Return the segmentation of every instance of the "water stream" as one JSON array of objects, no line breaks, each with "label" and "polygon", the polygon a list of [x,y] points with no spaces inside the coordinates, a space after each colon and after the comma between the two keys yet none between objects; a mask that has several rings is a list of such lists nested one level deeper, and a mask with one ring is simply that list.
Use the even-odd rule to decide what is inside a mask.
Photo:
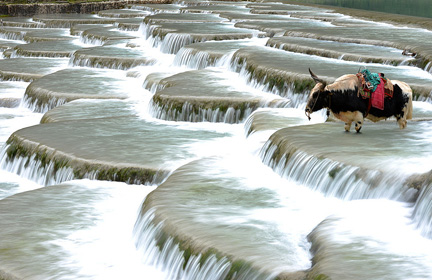
[{"label": "water stream", "polygon": [[[417,44],[416,39],[375,44],[387,27],[402,37],[407,28],[351,18],[322,9],[277,3],[209,2],[203,5],[190,1],[169,5],[135,5],[129,9],[104,11],[97,15],[40,15],[30,18],[7,19],[0,33],[0,191],[0,279],[341,279],[432,279],[432,210],[431,197],[432,119],[430,62],[424,58],[432,54],[426,44],[419,43],[422,54],[411,64],[399,53],[401,44]],[[399,130],[394,118],[377,123],[366,122],[361,134],[345,133],[341,122],[327,122],[325,111],[314,113],[310,122],[304,115],[304,105],[312,82],[308,75],[309,66],[328,80],[366,67],[411,84],[415,92],[414,115],[405,130]],[[355,33],[353,24],[373,26],[376,33]],[[431,34],[423,29],[409,28],[417,34]],[[327,34],[326,41],[316,38],[319,33]]]}]

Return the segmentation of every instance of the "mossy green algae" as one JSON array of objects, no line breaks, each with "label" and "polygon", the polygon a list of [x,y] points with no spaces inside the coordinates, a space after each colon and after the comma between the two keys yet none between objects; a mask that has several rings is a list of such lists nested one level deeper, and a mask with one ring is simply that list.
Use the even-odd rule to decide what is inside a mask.
[{"label": "mossy green algae", "polygon": [[75,179],[81,179],[89,177],[99,180],[104,180],[124,182],[134,184],[152,184],[161,180],[161,178],[167,175],[168,171],[146,168],[130,166],[130,167],[107,163],[77,158],[70,154],[66,154],[38,143],[33,142],[22,138],[13,133],[7,141],[8,146],[6,152],[8,162],[16,158],[22,158],[26,159],[24,167],[29,167],[30,163],[38,162],[42,168],[47,168],[52,165],[52,172],[55,178],[60,170],[64,168],[72,168]]}]

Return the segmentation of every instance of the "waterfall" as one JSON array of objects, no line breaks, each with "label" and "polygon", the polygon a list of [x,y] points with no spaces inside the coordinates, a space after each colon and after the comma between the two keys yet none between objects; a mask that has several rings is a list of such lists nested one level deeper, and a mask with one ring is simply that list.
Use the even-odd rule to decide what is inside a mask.
[{"label": "waterfall", "polygon": [[91,45],[100,46],[104,45],[104,40],[103,40],[99,38],[95,38],[93,34],[88,34],[86,33],[88,32],[84,31],[80,34],[79,41],[81,43],[87,45]]},{"label": "waterfall", "polygon": [[195,42],[191,35],[187,34],[168,33],[162,37],[158,32],[158,26],[152,25],[148,23],[141,23],[140,27],[138,32],[144,35],[144,39],[149,40],[152,46],[161,50],[161,52],[169,54],[175,54],[182,48],[187,45],[191,44]]},{"label": "waterfall", "polygon": [[[74,66],[86,67],[90,67],[94,66],[98,68],[106,68],[104,67],[100,67],[100,65],[101,64],[94,65],[94,64],[90,58],[86,58],[78,57],[76,53],[74,53],[70,59],[69,64],[69,66],[73,67]],[[98,65],[99,67],[97,67]]]},{"label": "waterfall", "polygon": [[[247,63],[241,62],[243,58],[236,57],[234,56],[231,60],[230,69],[231,71],[238,72],[240,77],[245,80],[245,83],[247,83],[251,86],[265,92],[269,92],[273,94],[278,95],[282,97],[289,98],[291,106],[295,108],[304,108],[308,96],[306,92],[302,93],[296,93],[294,90],[294,82],[290,83],[284,82],[284,86],[277,86],[264,82],[268,79],[266,75],[259,80],[253,76],[251,72],[247,68]],[[271,77],[271,75],[268,76]]]},{"label": "waterfall", "polygon": [[[35,98],[31,96],[26,95],[22,98],[20,106],[27,108],[28,108],[34,112],[43,113],[47,112],[52,109],[56,107],[60,106],[66,103],[68,101],[62,98],[50,97],[48,101],[41,101],[37,98]],[[43,97],[43,94],[39,95]],[[37,91],[41,91],[40,89]]]},{"label": "waterfall", "polygon": [[233,51],[226,54],[225,54],[220,58],[216,61],[216,67],[220,67],[228,69],[231,67],[231,62],[233,58],[235,51]]},{"label": "waterfall", "polygon": [[208,108],[204,109],[188,102],[184,102],[181,107],[178,108],[173,104],[169,102],[161,102],[164,104],[156,104],[153,99],[148,107],[152,116],[159,119],[170,121],[206,122],[220,122],[232,124],[239,123],[245,119],[256,109],[255,106],[250,105],[243,109],[235,108],[231,106],[225,109],[217,108]]},{"label": "waterfall", "polygon": [[143,35],[143,38],[148,41],[153,48],[157,48],[159,47],[161,43],[161,39],[157,34],[157,26],[147,23],[143,22],[142,24],[141,22],[139,29],[138,28],[138,33]]},{"label": "waterfall", "polygon": [[41,161],[36,159],[36,153],[29,157],[25,156],[19,156],[12,159],[8,158],[7,151],[10,147],[9,145],[5,145],[0,153],[0,169],[16,174],[24,178],[45,186],[58,184],[62,182],[67,181],[74,179],[74,174],[72,168],[65,167],[57,168],[54,162],[50,162],[46,164]]},{"label": "waterfall", "polygon": [[274,145],[269,139],[263,147],[261,151],[261,156],[264,163],[273,168],[276,173],[285,178],[294,180],[329,197],[335,197],[346,200],[385,198],[399,200],[412,200],[413,195],[405,184],[406,176],[384,173],[377,170],[369,170],[333,161],[327,158],[319,158],[296,149],[292,147],[277,160],[274,156],[280,153],[278,145]]},{"label": "waterfall", "polygon": [[31,156],[24,155],[20,155],[16,148],[11,145],[4,146],[0,154],[0,169],[16,174],[24,178],[28,179],[45,186],[58,184],[62,182],[74,179],[108,180],[111,181],[122,181],[129,184],[160,184],[168,175],[167,171],[160,170],[151,176],[136,176],[136,169],[126,167],[116,169],[109,166],[102,167],[96,163],[87,163],[86,168],[72,168],[69,159],[57,158],[54,155],[50,160],[44,152],[33,152]]},{"label": "waterfall", "polygon": [[20,32],[16,31],[16,32],[4,30],[0,30],[0,37],[1,39],[12,40],[17,40],[24,41],[24,38],[27,32]]},{"label": "waterfall", "polygon": [[197,51],[190,48],[184,47],[179,50],[176,55],[173,62],[173,66],[185,66],[192,69],[203,69],[209,67],[213,67],[230,68],[231,61],[234,51],[228,53],[221,56],[214,54],[213,55],[207,52],[203,51]]},{"label": "waterfall", "polygon": [[147,23],[143,22],[142,22],[139,27],[138,32],[139,34],[143,35],[144,39],[148,39],[153,37],[152,34],[155,28],[155,26],[153,26]]},{"label": "waterfall", "polygon": [[[290,101],[284,99],[255,102],[242,102],[236,105],[228,106],[225,104],[235,104],[235,102],[231,100],[215,102],[212,108],[202,108],[202,106],[193,104],[187,101],[178,104],[174,101],[166,100],[157,96],[149,103],[149,110],[151,115],[156,118],[169,121],[207,122],[220,122],[232,124],[236,124],[244,121],[257,109],[261,107],[280,108],[286,108],[291,105]],[[160,101],[154,101],[160,99]]]},{"label": "waterfall", "polygon": [[424,71],[426,71],[432,74],[432,61],[429,61],[425,67],[424,66]]},{"label": "waterfall", "polygon": [[432,184],[425,184],[422,188],[419,196],[414,207],[414,212],[413,210],[412,218],[420,231],[421,231],[422,235],[432,240]]},{"label": "waterfall", "polygon": [[166,279],[197,280],[204,279],[208,280],[231,279],[246,279],[250,280],[267,279],[274,279],[275,275],[269,275],[262,272],[258,272],[250,267],[247,263],[240,261],[233,262],[215,252],[210,251],[203,254],[193,255],[187,248],[182,250],[181,247],[173,237],[169,236],[163,232],[163,222],[154,223],[155,209],[153,208],[144,212],[144,203],[134,228],[134,235],[136,246],[144,258],[144,262],[154,266],[168,275]]},{"label": "waterfall", "polygon": [[212,66],[215,66],[216,62],[216,58],[211,58],[209,54],[209,53],[201,51],[194,51],[193,49],[187,48],[181,48],[177,53],[174,60],[173,65],[176,66],[187,66],[188,68],[197,69],[201,69]]},{"label": "waterfall", "polygon": [[187,45],[194,43],[194,40],[191,35],[187,34],[168,33],[163,39],[160,43],[160,48],[163,53],[167,53],[174,54],[178,52],[181,48]]},{"label": "waterfall", "polygon": [[[150,93],[154,94],[158,91],[161,90],[166,87],[165,85],[161,85],[159,82],[151,81],[147,79],[145,79],[145,81],[143,83],[143,88],[148,90]],[[148,106],[151,107],[151,105]]]}]

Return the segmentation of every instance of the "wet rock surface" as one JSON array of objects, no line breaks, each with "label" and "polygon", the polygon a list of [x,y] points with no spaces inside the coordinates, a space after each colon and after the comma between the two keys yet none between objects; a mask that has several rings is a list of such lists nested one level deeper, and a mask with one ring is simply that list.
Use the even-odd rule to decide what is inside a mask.
[{"label": "wet rock surface", "polygon": [[236,88],[231,85],[222,88],[221,84],[229,83],[232,76],[219,71],[211,70],[201,70],[181,73],[161,80],[159,84],[164,89],[157,91],[153,98],[153,110],[156,118],[174,121],[204,121],[234,123],[238,123],[244,120],[253,111],[260,107],[285,107],[289,106],[289,100],[274,97],[258,91],[253,93],[251,88]]},{"label": "wet rock surface", "polygon": [[156,62],[156,58],[152,57],[144,57],[146,56],[145,52],[140,51],[133,48],[126,48],[128,49],[112,46],[104,46],[102,47],[82,48],[73,53],[73,57],[71,61],[74,65],[79,66],[83,66],[99,68],[122,69],[126,70],[137,66],[144,65],[151,65]]},{"label": "wet rock surface", "polygon": [[[237,274],[252,277],[257,274],[261,278],[272,278],[278,276],[282,279],[295,279],[306,276],[304,272],[296,259],[291,257],[295,254],[301,258],[305,257],[302,245],[298,243],[298,238],[305,234],[302,230],[295,233],[286,235],[280,232],[270,217],[272,212],[289,206],[274,190],[262,191],[266,184],[261,176],[269,176],[266,172],[252,175],[243,173],[240,166],[231,165],[227,166],[227,162],[235,163],[234,158],[222,158],[214,157],[192,162],[183,166],[175,171],[169,178],[147,197],[142,214],[154,210],[155,224],[162,222],[163,232],[179,241],[182,249],[189,251],[194,255],[207,255],[210,248],[210,253],[226,256],[233,263],[239,262],[239,266],[244,262],[252,264],[241,269]],[[234,226],[230,225],[232,219],[240,221]],[[224,229],[226,225],[230,227],[229,237]],[[195,218],[197,213],[205,214],[199,219]],[[288,221],[296,218],[287,216]],[[191,210],[190,204],[196,205]],[[259,200],[259,207],[255,204]]]},{"label": "wet rock surface", "polygon": [[[43,165],[56,165],[54,172],[61,168],[71,168],[75,178],[94,177],[103,180],[125,181],[139,183],[149,183],[160,182],[173,167],[183,160],[194,157],[194,153],[186,148],[181,151],[180,147],[201,140],[227,136],[223,133],[188,130],[179,131],[169,125],[147,122],[132,114],[128,106],[118,102],[113,108],[110,102],[97,103],[93,102],[83,104],[78,102],[69,105],[63,113],[61,108],[44,118],[44,124],[23,129],[16,132],[11,136],[8,142],[10,146],[7,151],[9,158],[36,156],[36,160],[43,161]],[[110,108],[117,111],[115,115],[109,113]],[[74,114],[70,114],[68,108],[73,108]],[[81,145],[84,139],[87,145]],[[94,111],[94,106],[100,107]],[[168,166],[167,161],[172,162]]]},{"label": "wet rock surface", "polygon": [[[129,93],[122,89],[118,84],[114,84],[114,82],[126,84],[128,80],[112,76],[107,76],[108,72],[103,70],[83,69],[75,68],[77,69],[64,69],[45,76],[33,82],[28,86],[24,97],[29,106],[33,106],[36,111],[44,112],[57,106],[70,101],[83,98],[94,99],[126,99]],[[111,82],[111,86],[105,86]]]},{"label": "wet rock surface", "polygon": [[269,39],[266,45],[276,48],[282,49],[287,51],[296,52],[338,59],[366,62],[387,64],[398,65],[404,62],[409,62],[409,58],[403,55],[402,54],[403,50],[393,48],[389,48],[370,45],[363,45],[359,48],[358,44],[348,43],[342,43],[331,41],[320,40],[305,38],[300,38],[284,36]]},{"label": "wet rock surface", "polygon": [[0,60],[0,75],[3,80],[19,80],[28,82],[43,77],[43,76],[56,71],[56,67],[61,67],[67,65],[67,60],[63,59],[56,59],[54,60],[46,58],[11,58],[13,59]]},{"label": "wet rock surface", "polygon": [[71,38],[71,40],[66,40],[58,42],[48,41],[36,42],[27,44],[19,45],[14,48],[14,52],[16,56],[33,57],[71,57],[73,53],[82,47],[73,43]]}]

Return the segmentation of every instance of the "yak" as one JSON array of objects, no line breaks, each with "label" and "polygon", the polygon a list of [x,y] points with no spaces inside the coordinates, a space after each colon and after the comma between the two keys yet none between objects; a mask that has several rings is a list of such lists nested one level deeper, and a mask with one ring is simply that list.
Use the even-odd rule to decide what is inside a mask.
[{"label": "yak", "polygon": [[360,132],[365,118],[375,122],[394,116],[401,130],[407,126],[407,119],[411,119],[413,107],[412,102],[412,91],[409,85],[404,82],[393,80],[389,81],[393,84],[393,95],[391,98],[385,97],[383,110],[371,107],[369,98],[363,98],[359,92],[361,89],[361,83],[358,76],[354,74],[347,74],[337,78],[332,84],[327,84],[324,80],[319,78],[309,69],[310,74],[316,84],[309,94],[305,110],[305,114],[310,119],[310,115],[314,112],[326,108],[338,119],[342,120],[345,124],[345,131],[350,132],[351,125],[354,121],[356,131]]}]

